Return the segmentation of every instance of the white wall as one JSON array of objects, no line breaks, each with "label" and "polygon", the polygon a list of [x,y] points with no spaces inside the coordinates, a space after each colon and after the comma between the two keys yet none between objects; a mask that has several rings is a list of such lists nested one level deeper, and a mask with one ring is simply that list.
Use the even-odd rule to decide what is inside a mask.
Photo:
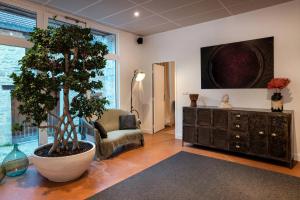
[{"label": "white wall", "polygon": [[[136,35],[134,35],[130,33],[122,32],[119,36],[119,56],[120,70],[119,74],[120,78],[119,77],[120,99],[120,108],[126,110],[130,111],[130,96],[131,80],[133,76],[135,68],[136,69],[142,68],[141,67],[140,63],[141,59],[141,49],[142,47],[136,43]],[[134,95],[137,96],[138,92],[136,88],[134,88]],[[133,99],[138,100],[138,97]]]},{"label": "white wall", "polygon": [[[189,105],[189,98],[183,93],[200,93],[201,104],[214,105],[218,105],[223,94],[228,93],[233,106],[238,107],[265,108],[270,109],[270,93],[265,89],[243,89],[201,90],[200,49],[202,47],[220,44],[274,36],[275,56],[274,54],[275,73],[275,77],[287,77],[291,79],[291,83],[289,89],[291,96],[285,105],[285,109],[293,109],[295,112],[295,122],[300,118],[300,0],[279,5],[222,19],[175,30],[153,35],[145,38],[145,43],[143,49],[144,56],[142,62],[147,76],[144,83],[144,96],[142,105],[143,109],[143,128],[146,130],[152,130],[151,95],[151,67],[152,63],[171,61],[175,61],[176,69],[176,138],[182,138],[182,106]],[[300,161],[300,123],[296,123],[296,148],[295,153]],[[288,96],[287,90],[284,94]]]}]

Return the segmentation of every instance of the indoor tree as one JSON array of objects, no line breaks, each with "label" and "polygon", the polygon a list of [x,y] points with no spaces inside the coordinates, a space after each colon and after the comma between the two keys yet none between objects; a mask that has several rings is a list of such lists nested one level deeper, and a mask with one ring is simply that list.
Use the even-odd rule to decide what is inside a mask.
[{"label": "indoor tree", "polygon": [[[21,71],[19,74],[13,73],[11,76],[15,87],[12,92],[12,96],[20,102],[19,113],[27,117],[24,123],[29,123],[37,126],[40,128],[54,128],[54,142],[48,153],[49,155],[60,152],[78,150],[80,147],[77,136],[76,124],[74,122],[74,118],[79,117],[90,117],[93,115],[101,116],[108,102],[105,97],[97,97],[89,94],[101,89],[103,84],[98,78],[103,75],[103,69],[106,65],[106,61],[104,57],[108,52],[107,48],[103,43],[93,42],[93,36],[89,28],[82,28],[75,25],[67,26],[63,26],[56,28],[41,29],[37,28],[31,33],[29,41],[33,42],[33,47],[28,50],[25,55],[19,62],[21,66]],[[59,100],[59,93],[63,91],[63,109],[61,115],[53,112]],[[56,125],[43,125],[47,119],[49,114],[54,117],[59,121]],[[70,98],[70,91],[76,92],[76,97]]]}]

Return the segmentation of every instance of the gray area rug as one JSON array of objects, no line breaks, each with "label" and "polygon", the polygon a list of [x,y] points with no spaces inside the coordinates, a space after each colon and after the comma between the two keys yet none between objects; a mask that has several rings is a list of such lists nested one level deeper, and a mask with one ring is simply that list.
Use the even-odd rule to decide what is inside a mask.
[{"label": "gray area rug", "polygon": [[177,154],[115,185],[89,198],[91,200],[273,200],[300,200],[300,178],[290,176],[250,167],[225,161],[184,152],[181,152]]}]

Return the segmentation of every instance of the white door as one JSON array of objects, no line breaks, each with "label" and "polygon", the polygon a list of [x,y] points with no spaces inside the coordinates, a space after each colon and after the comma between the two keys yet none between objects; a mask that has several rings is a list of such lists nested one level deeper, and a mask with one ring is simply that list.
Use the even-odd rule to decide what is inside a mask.
[{"label": "white door", "polygon": [[154,64],[153,67],[153,132],[155,133],[165,128],[165,110],[164,93],[165,89],[164,88],[164,67],[160,65]]}]

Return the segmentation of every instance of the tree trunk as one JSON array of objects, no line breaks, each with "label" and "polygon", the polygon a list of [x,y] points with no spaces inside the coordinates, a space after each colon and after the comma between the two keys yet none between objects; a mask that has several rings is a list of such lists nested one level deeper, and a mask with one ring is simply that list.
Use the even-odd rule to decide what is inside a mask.
[{"label": "tree trunk", "polygon": [[[49,154],[53,153],[54,151],[58,151],[62,148],[64,149],[62,150],[67,150],[68,141],[71,137],[73,145],[72,143],[72,150],[78,149],[79,147],[77,134],[76,127],[74,124],[73,119],[70,113],[69,108],[70,110],[69,97],[69,93],[70,89],[68,85],[64,85],[63,90],[63,101],[64,105],[63,114],[60,118],[56,129],[55,128],[54,142],[50,150],[49,149]],[[65,59],[65,74],[68,75],[69,73],[69,69],[70,65],[69,60],[69,54],[67,53],[64,55]],[[67,134],[68,132],[67,138],[64,138],[66,132]],[[69,126],[71,126],[71,130],[69,132]],[[62,125],[64,125],[64,127],[62,130]],[[65,118],[67,118],[66,122],[65,123]]]}]

